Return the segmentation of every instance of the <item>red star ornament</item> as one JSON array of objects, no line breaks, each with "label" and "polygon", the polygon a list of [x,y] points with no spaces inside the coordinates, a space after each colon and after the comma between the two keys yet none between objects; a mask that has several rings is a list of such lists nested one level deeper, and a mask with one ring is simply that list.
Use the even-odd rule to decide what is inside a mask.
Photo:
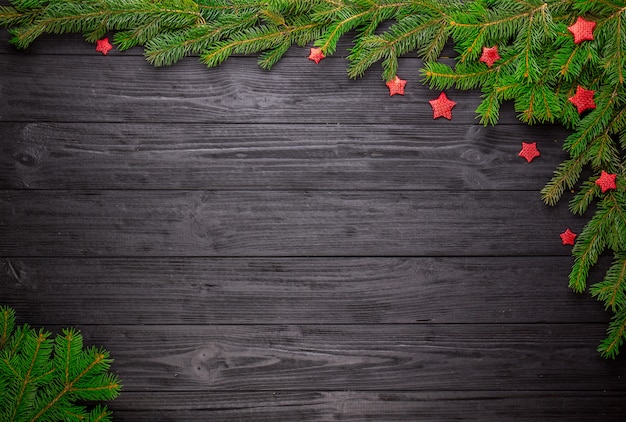
[{"label": "red star ornament", "polygon": [[486,63],[489,68],[491,68],[495,62],[501,58],[498,52],[498,46],[492,47],[483,47],[482,54],[478,62]]},{"label": "red star ornament", "polygon": [[526,159],[529,164],[534,158],[540,156],[540,152],[538,150],[536,146],[536,142],[529,143],[523,142],[522,142],[522,149],[519,153],[518,155]]},{"label": "red star ornament", "polygon": [[96,41],[96,51],[100,52],[104,55],[108,55],[107,54],[113,47],[109,42],[108,38],[104,38]]},{"label": "red star ornament", "polygon": [[609,190],[616,189],[616,174],[612,174],[608,173],[603,170],[599,178],[595,182],[601,189],[603,193]]},{"label": "red star ornament", "polygon": [[317,64],[319,64],[319,62],[325,58],[325,56],[320,48],[311,47],[310,52],[310,56],[309,54],[308,59],[313,61]]},{"label": "red star ornament", "polygon": [[567,228],[565,232],[561,233],[560,235],[562,242],[563,245],[574,245],[577,234],[573,232],[568,228]]},{"label": "red star ornament", "polygon": [[586,40],[594,40],[593,31],[597,23],[593,21],[588,21],[581,17],[578,17],[575,23],[568,27],[568,29],[573,35],[575,44],[578,44]]},{"label": "red star ornament", "polygon": [[429,102],[433,110],[433,119],[436,119],[440,117],[444,117],[449,120],[453,119],[451,111],[456,104],[456,102],[449,100],[446,95],[445,92],[441,92],[438,98],[434,100],[430,100]]},{"label": "red star ornament", "polygon": [[387,87],[389,88],[390,96],[397,95],[395,94],[404,95],[404,89],[407,82],[406,80],[401,79],[397,76],[395,76],[394,79],[390,80],[391,81],[386,82]]},{"label": "red star ornament", "polygon": [[577,107],[579,114],[589,109],[595,109],[596,105],[594,101],[595,90],[588,90],[579,85],[576,90],[575,95],[569,98],[569,101]]}]

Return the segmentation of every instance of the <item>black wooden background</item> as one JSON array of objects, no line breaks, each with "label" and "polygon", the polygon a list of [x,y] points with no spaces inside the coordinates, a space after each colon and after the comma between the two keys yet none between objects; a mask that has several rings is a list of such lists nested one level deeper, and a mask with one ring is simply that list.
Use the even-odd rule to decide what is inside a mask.
[{"label": "black wooden background", "polygon": [[[390,97],[377,66],[356,82],[345,76],[347,39],[338,53],[316,65],[307,59],[308,49],[294,48],[270,73],[259,68],[254,57],[234,57],[217,69],[207,69],[192,57],[172,67],[155,69],[145,62],[140,49],[103,56],[77,36],[46,37],[21,53],[8,45],[8,32],[0,33],[0,303],[16,308],[20,321],[55,330],[68,325],[81,329],[88,344],[106,346],[115,360],[113,367],[125,383],[122,395],[110,404],[117,421],[394,421],[625,420],[625,358],[605,362],[594,350],[605,333],[609,315],[590,295],[575,295],[566,286],[571,262],[570,247],[561,245],[559,234],[568,227],[579,232],[587,219],[570,216],[566,199],[553,209],[542,204],[539,191],[564,156],[560,146],[567,133],[558,127],[520,125],[508,104],[497,127],[480,127],[473,114],[481,94],[448,90],[448,97],[457,102],[452,121],[434,120],[428,101],[440,95],[419,84],[419,59],[401,58],[399,75],[408,81],[405,97]],[[542,155],[530,164],[518,156],[522,141],[537,143]],[[607,256],[590,280],[599,281],[608,260]]]}]

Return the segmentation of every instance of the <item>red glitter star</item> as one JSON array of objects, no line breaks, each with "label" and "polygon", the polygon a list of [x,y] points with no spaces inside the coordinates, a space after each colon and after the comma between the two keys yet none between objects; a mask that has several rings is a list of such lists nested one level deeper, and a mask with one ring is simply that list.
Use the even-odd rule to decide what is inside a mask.
[{"label": "red glitter star", "polygon": [[567,228],[565,232],[561,233],[560,236],[562,240],[562,244],[565,245],[574,245],[577,234],[573,232],[568,228]]},{"label": "red glitter star", "polygon": [[517,154],[521,157],[525,158],[529,163],[535,158],[539,156],[540,156],[540,152],[538,150],[536,146],[536,142],[529,143],[523,142],[522,143],[522,150]]},{"label": "red glitter star", "polygon": [[588,21],[581,17],[578,17],[575,23],[568,27],[568,29],[574,36],[574,41],[576,45],[586,40],[594,40],[593,31],[597,23],[593,21]]},{"label": "red glitter star", "polygon": [[599,178],[595,182],[601,189],[604,194],[607,190],[616,189],[616,174],[612,174],[608,173],[603,170]]},{"label": "red glitter star", "polygon": [[319,64],[319,62],[325,58],[325,56],[320,48],[311,47],[310,52],[310,56],[309,54],[308,59],[313,61],[317,64]]},{"label": "red glitter star", "polygon": [[498,46],[492,47],[483,47],[482,54],[479,60],[481,62],[486,63],[489,68],[491,68],[495,62],[501,58],[498,52]]},{"label": "red glitter star", "polygon": [[451,111],[456,104],[456,102],[449,100],[444,92],[441,92],[440,96],[434,100],[430,100],[429,102],[433,110],[433,119],[436,119],[440,117],[444,117],[449,120],[453,119]]},{"label": "red glitter star", "polygon": [[594,101],[595,90],[588,90],[584,88],[579,85],[576,90],[575,95],[569,98],[569,101],[576,106],[579,113],[582,113],[586,110],[591,109],[595,109],[596,105]]},{"label": "red glitter star", "polygon": [[397,76],[396,76],[391,80],[385,83],[389,89],[390,95],[391,96],[396,95],[394,94],[404,95],[404,89],[407,82],[406,80],[401,79]]},{"label": "red glitter star", "polygon": [[104,55],[108,55],[107,54],[113,47],[109,42],[108,38],[104,38],[96,41],[96,51],[100,52]]}]

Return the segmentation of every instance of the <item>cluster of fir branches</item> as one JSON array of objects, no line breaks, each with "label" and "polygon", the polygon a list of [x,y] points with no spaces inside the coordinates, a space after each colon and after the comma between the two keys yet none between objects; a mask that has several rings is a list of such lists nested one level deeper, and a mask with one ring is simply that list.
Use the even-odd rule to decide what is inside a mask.
[{"label": "cluster of fir branches", "polygon": [[[271,68],[291,46],[312,43],[327,57],[336,50],[338,40],[349,31],[354,34],[353,46],[348,57],[348,75],[359,77],[374,63],[381,62],[385,82],[396,77],[398,57],[413,52],[424,59],[423,80],[433,88],[481,89],[483,99],[477,110],[481,123],[496,124],[502,102],[512,101],[520,119],[527,123],[559,123],[573,130],[562,146],[569,156],[556,170],[553,178],[542,191],[544,202],[555,205],[566,190],[577,190],[569,206],[574,214],[594,213],[573,247],[574,262],[569,285],[577,292],[585,291],[589,272],[603,252],[613,252],[614,261],[603,280],[591,286],[591,293],[602,301],[614,314],[606,339],[597,349],[606,357],[615,357],[626,337],[626,188],[623,151],[626,146],[626,118],[624,80],[626,60],[626,2],[622,0],[349,0],[71,0],[11,0],[12,7],[0,7],[0,24],[9,28],[14,46],[25,48],[43,33],[81,32],[91,43],[113,30],[115,43],[120,51],[142,44],[147,61],[157,66],[170,65],[187,56],[196,55],[208,66],[217,66],[233,54],[258,54],[262,68]],[[580,17],[596,23],[592,40],[576,43],[568,29]],[[595,109],[580,114],[570,100],[579,87],[594,91]],[[436,61],[450,37],[458,54],[454,67]],[[602,171],[617,175],[617,188],[603,192],[595,182]],[[480,59],[484,47],[498,48],[498,59],[489,65]],[[584,169],[589,169],[592,175],[581,181]]]},{"label": "cluster of fir branches", "polygon": [[[443,89],[454,86],[460,89],[480,89],[483,94],[477,113],[484,124],[496,124],[502,101],[512,101],[520,119],[528,124],[557,122],[572,130],[562,146],[569,156],[556,170],[553,177],[541,191],[545,204],[555,205],[566,191],[576,192],[568,205],[573,214],[594,213],[573,246],[574,263],[569,278],[569,286],[578,293],[586,290],[589,272],[603,252],[612,252],[614,259],[603,280],[590,287],[591,294],[604,302],[606,308],[614,313],[607,337],[597,348],[604,357],[615,358],[626,337],[626,177],[624,149],[626,145],[626,2],[619,0],[564,0],[542,1],[488,0],[469,3],[465,13],[457,14],[448,22],[455,48],[459,54],[454,68],[434,61],[427,63],[422,71],[426,82],[432,87]],[[569,28],[580,17],[595,24],[591,39],[576,42]],[[594,109],[580,113],[571,101],[579,87],[593,91]],[[497,46],[500,58],[489,67],[478,60],[484,46]],[[603,171],[616,176],[616,188],[604,191],[596,182]],[[583,178],[583,169],[589,169],[591,176]]]},{"label": "cluster of fir branches", "polygon": [[[384,61],[386,81],[392,79],[397,67],[397,57],[415,49],[426,59],[436,59],[449,37],[447,21],[450,12],[460,8],[460,0],[175,0],[11,0],[12,7],[0,7],[0,26],[8,27],[12,35],[11,42],[19,48],[25,48],[43,33],[82,33],[87,41],[94,42],[110,31],[115,31],[114,42],[120,51],[139,45],[144,46],[146,59],[155,66],[170,65],[189,55],[199,55],[202,62],[211,67],[217,66],[233,54],[260,54],[259,63],[263,68],[270,69],[293,44],[303,46],[313,41],[326,56],[334,53],[339,39],[348,31],[356,30],[355,46],[350,57],[350,76],[357,77],[376,61]],[[387,21],[395,22],[382,36],[375,35],[380,24]]]},{"label": "cluster of fir branches", "polygon": [[108,372],[111,361],[107,351],[94,347],[83,349],[82,335],[76,329],[65,329],[52,340],[50,333],[42,329],[36,330],[26,324],[19,326],[15,326],[15,311],[7,307],[0,306],[0,421],[23,422],[30,421],[53,422],[62,421],[105,422],[111,420],[111,414],[105,405],[97,405],[90,409],[80,403],[105,401],[114,399],[118,395],[121,388],[120,382],[116,376]]}]

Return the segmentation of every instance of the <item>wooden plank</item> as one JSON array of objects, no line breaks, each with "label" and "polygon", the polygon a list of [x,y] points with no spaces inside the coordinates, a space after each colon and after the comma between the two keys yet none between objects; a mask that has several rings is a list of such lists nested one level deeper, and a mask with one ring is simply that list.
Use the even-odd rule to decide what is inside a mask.
[{"label": "wooden plank", "polygon": [[[602,304],[588,295],[575,295],[567,286],[567,276],[572,261],[571,257],[521,257],[481,258],[381,258],[201,259],[145,259],[129,258],[107,259],[0,259],[0,295],[3,303],[14,307],[18,314],[30,320],[60,325],[85,324],[267,324],[286,323],[309,324],[366,323],[375,324],[412,323],[562,323],[587,322],[608,323],[609,314],[603,310]],[[598,267],[589,280],[598,280],[602,272]]]},{"label": "wooden plank", "polygon": [[526,324],[332,325],[312,325],[136,326],[88,326],[83,328],[86,344],[104,345],[115,360],[112,367],[123,380],[126,391],[205,391],[208,395],[212,391],[317,391],[323,390],[358,391],[451,391],[512,390],[625,391],[623,380],[626,368],[617,362],[606,362],[593,348],[605,334],[605,324]]},{"label": "wooden plank", "polygon": [[[540,190],[551,177],[553,171],[566,154],[560,148],[567,132],[557,126],[452,126],[444,131],[427,126],[419,130],[410,126],[364,125],[285,125],[271,124],[249,125],[161,124],[115,124],[97,125],[85,123],[0,123],[0,189],[206,189],[304,189],[308,190],[349,189],[383,190],[426,189],[503,189]],[[522,142],[536,141],[542,155],[529,165],[518,155]]]},{"label": "wooden plank", "polygon": [[465,192],[435,191],[355,191],[337,192],[277,191],[273,192],[235,191],[4,191],[0,193],[0,257],[25,256],[450,256],[569,255],[571,248],[561,245],[559,234],[568,226],[578,233],[584,221],[570,214],[565,203],[553,208],[543,205],[537,192],[507,191],[475,191]]},{"label": "wooden plank", "polygon": [[116,421],[150,422],[155,421],[251,421],[349,421],[360,422],[365,420],[406,422],[425,421],[446,421],[457,420],[482,422],[510,420],[521,421],[622,421],[625,409],[623,393],[605,392],[577,392],[561,391],[539,392],[510,391],[460,392],[383,392],[326,391],[314,392],[228,392],[155,392],[145,393],[125,392],[110,405]]},{"label": "wooden plank", "polygon": [[[359,81],[350,80],[345,71],[346,63],[342,60],[328,60],[316,65],[305,58],[285,58],[270,72],[259,69],[254,57],[243,57],[226,62],[218,68],[210,69],[195,61],[184,61],[170,68],[153,68],[139,56],[107,57],[101,55],[72,56],[70,64],[65,56],[45,56],[1,55],[0,72],[3,76],[0,95],[0,122],[20,121],[95,122],[161,122],[266,123],[291,125],[301,123],[316,125],[357,123],[362,124],[412,125],[417,132],[425,125],[442,130],[453,125],[468,125],[476,122],[475,110],[480,102],[479,92],[448,90],[448,97],[457,102],[451,121],[444,119],[433,120],[432,108],[428,102],[440,94],[421,85],[418,70],[420,63],[417,59],[402,59],[398,71],[408,83],[405,95],[390,97],[388,89],[377,72],[369,72]],[[511,107],[501,113],[503,123],[518,122]]]}]

